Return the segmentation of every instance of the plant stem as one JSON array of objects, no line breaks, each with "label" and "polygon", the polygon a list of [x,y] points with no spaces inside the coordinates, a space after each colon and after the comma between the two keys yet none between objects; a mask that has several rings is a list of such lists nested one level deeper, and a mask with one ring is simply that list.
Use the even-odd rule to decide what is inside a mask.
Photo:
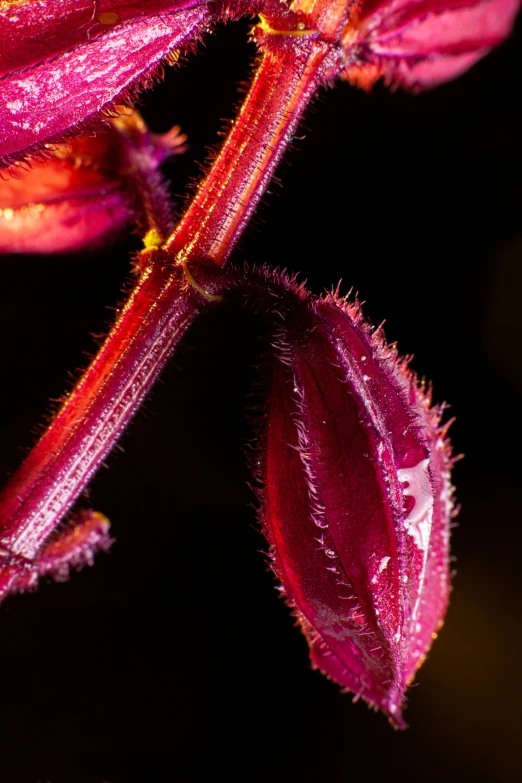
[{"label": "plant stem", "polygon": [[184,261],[206,258],[221,266],[229,257],[263,195],[282,156],[289,144],[305,109],[320,84],[328,55],[328,47],[317,41],[307,41],[306,45],[287,51],[267,51],[263,55],[250,90],[237,118],[208,175],[201,185],[189,209],[169,240],[166,247],[172,256]]},{"label": "plant stem", "polygon": [[205,301],[185,281],[181,270],[156,263],[145,272],[130,297],[111,332],[93,362],[68,397],[49,427],[0,497],[1,543],[9,552],[30,560],[34,558],[47,538],[72,505],[115,443],[155,380],[174,348]]},{"label": "plant stem", "polygon": [[163,250],[152,253],[150,265],[136,285],[103,346],[19,471],[15,474],[0,497],[0,544],[9,556],[34,561],[47,538],[68,511],[122,433],[194,317],[210,303],[185,280],[182,269],[208,259],[221,266],[229,256],[261,198],[278,163],[289,143],[303,112],[319,85],[328,78],[333,48],[314,36],[282,39],[275,30],[269,30],[273,46],[266,47],[245,102],[219,154],[190,207]]}]

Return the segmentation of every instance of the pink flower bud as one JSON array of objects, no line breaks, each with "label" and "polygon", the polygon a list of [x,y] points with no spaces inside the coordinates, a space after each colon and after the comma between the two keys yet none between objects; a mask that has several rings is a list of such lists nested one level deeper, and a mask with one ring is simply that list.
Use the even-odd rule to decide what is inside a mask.
[{"label": "pink flower bud", "polygon": [[378,329],[372,329],[363,319],[358,305],[332,295],[316,300],[290,280],[277,281],[270,294],[279,322],[264,438],[265,458],[257,473],[264,488],[260,494],[263,530],[269,541],[274,570],[309,642],[312,662],[334,680],[388,715],[395,726],[402,726],[403,695],[441,626],[449,595],[449,525],[453,507],[450,478],[451,448],[440,423],[442,408],[432,407],[430,395]]},{"label": "pink flower bud", "polygon": [[33,161],[30,167],[14,163],[3,172],[0,181],[0,252],[47,253],[66,252],[95,247],[119,233],[132,219],[138,222],[144,236],[152,230],[162,237],[167,236],[172,227],[172,212],[158,168],[165,158],[182,149],[185,138],[176,127],[164,136],[150,135],[138,112],[119,106],[120,115],[106,122],[102,129],[72,138],[65,144],[49,145],[46,158]]},{"label": "pink flower bud", "polygon": [[344,40],[347,61],[345,74],[349,80],[368,89],[380,76],[392,84],[415,89],[432,87],[456,77],[465,71],[510,35],[521,0],[453,0],[364,0],[345,31]]}]

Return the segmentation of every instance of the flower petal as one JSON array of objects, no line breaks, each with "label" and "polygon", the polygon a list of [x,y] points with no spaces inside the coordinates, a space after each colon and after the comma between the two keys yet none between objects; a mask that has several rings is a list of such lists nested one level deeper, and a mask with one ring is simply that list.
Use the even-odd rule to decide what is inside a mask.
[{"label": "flower petal", "polygon": [[27,149],[63,135],[73,126],[97,115],[100,111],[125,98],[131,90],[144,85],[156,75],[161,63],[173,55],[173,51],[185,48],[208,24],[207,4],[201,0],[175,0],[120,4],[113,1],[97,4],[97,10],[93,17],[93,6],[73,0],[58,4],[53,0],[43,2],[15,3],[0,11],[0,49],[6,49],[0,62],[0,71],[3,75],[0,96],[0,164],[5,165],[22,156]]}]

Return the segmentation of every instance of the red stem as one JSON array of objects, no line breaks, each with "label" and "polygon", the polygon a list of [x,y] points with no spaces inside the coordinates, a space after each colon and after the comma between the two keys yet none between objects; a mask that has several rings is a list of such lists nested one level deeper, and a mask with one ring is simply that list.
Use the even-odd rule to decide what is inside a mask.
[{"label": "red stem", "polygon": [[188,211],[167,243],[168,251],[180,260],[208,258],[218,265],[225,263],[243,232],[265,191],[282,156],[291,140],[303,113],[324,77],[329,53],[327,47],[318,41],[296,41],[300,46],[287,50],[266,51],[263,56],[250,90],[231,131],[223,145],[208,175],[201,185]]},{"label": "red stem", "polygon": [[67,399],[47,430],[0,496],[0,543],[9,553],[31,561],[36,557],[46,539],[70,508],[120,436],[192,320],[208,303],[183,277],[182,267],[209,258],[220,266],[228,258],[264,192],[276,166],[283,154],[310,99],[331,68],[332,47],[312,36],[291,38],[270,32],[267,37],[274,45],[262,55],[253,83],[238,117],[221,151],[184,217],[166,246],[168,260],[163,250],[157,253],[135,288],[99,353]]},{"label": "red stem", "polygon": [[40,440],[0,496],[1,544],[12,553],[32,560],[56,525],[62,519],[113,446],[150,388],[176,345],[197,313],[206,303],[185,281],[180,269],[176,267],[165,269],[157,262],[144,275],[134,290],[102,348]]}]

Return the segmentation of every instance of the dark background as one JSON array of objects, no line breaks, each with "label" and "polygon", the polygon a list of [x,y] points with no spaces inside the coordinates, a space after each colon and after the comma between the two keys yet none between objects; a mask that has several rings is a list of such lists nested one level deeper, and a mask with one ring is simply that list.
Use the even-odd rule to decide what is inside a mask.
[{"label": "dark background", "polygon": [[[414,368],[434,381],[436,399],[451,402],[455,453],[466,453],[453,474],[462,511],[452,540],[457,572],[447,622],[409,697],[408,732],[394,732],[385,721],[309,668],[306,644],[277,595],[264,561],[242,448],[250,432],[245,412],[259,346],[259,325],[249,316],[228,306],[198,322],[122,441],[123,452],[114,454],[92,485],[90,503],[111,518],[116,545],[66,585],[44,584],[36,594],[9,599],[0,611],[0,783],[161,783],[168,781],[269,782],[327,780],[515,781],[521,779],[521,533],[522,261],[521,26],[512,39],[461,79],[417,98],[377,87],[371,96],[344,85],[322,94],[307,116],[302,136],[278,173],[284,186],[266,200],[235,257],[300,270],[317,293],[342,278],[344,292],[353,285],[374,324],[387,318],[387,336],[415,357]],[[94,344],[88,333],[102,331],[128,272],[133,239],[96,254],[68,257],[3,259],[0,310],[2,333],[1,472],[6,477],[18,465],[51,398],[61,396],[69,371],[81,366]],[[220,29],[181,70],[169,71],[166,82],[144,98],[144,113],[157,132],[179,122],[189,136],[191,151],[166,167],[180,209],[187,186],[238,98],[237,85],[247,77],[254,50],[246,41],[247,23]]]}]

